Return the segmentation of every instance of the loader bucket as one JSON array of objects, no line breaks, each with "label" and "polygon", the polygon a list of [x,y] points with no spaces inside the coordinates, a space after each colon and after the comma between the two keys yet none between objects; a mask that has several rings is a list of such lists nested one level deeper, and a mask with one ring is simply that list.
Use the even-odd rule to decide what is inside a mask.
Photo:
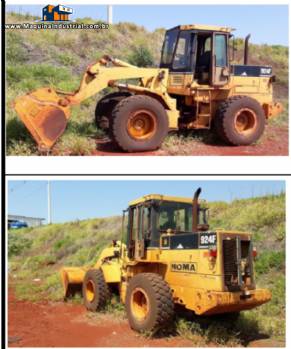
[{"label": "loader bucket", "polygon": [[77,293],[82,293],[82,285],[85,274],[87,270],[87,269],[83,268],[73,267],[64,267],[66,268],[62,268],[60,272],[64,291],[64,299],[66,299],[70,297],[75,295]]},{"label": "loader bucket", "polygon": [[66,127],[70,113],[68,105],[68,102],[66,106],[60,105],[60,101],[62,100],[55,90],[48,88],[42,88],[15,99],[14,104],[14,108],[22,121],[33,137],[41,150],[49,150],[63,133]]}]

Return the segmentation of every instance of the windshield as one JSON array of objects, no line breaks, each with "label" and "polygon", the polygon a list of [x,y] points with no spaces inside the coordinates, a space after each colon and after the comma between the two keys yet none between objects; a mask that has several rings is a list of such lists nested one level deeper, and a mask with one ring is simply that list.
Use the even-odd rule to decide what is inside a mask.
[{"label": "windshield", "polygon": [[[158,218],[157,225],[159,231],[165,231],[168,229],[172,229],[173,231],[184,232],[192,232],[192,212],[193,208],[192,204],[183,203],[175,202],[162,202],[158,209]],[[208,224],[208,208],[199,208],[198,224]]]},{"label": "windshield", "polygon": [[175,231],[179,231],[190,232],[192,228],[192,204],[173,202],[164,202],[159,206],[158,213],[158,229],[161,231],[166,231],[167,229],[171,229]]},{"label": "windshield", "polygon": [[174,51],[177,39],[178,33],[179,32],[178,29],[174,29],[176,30],[173,30],[166,32],[163,48],[161,60],[161,64],[165,65],[169,65],[171,64]]}]

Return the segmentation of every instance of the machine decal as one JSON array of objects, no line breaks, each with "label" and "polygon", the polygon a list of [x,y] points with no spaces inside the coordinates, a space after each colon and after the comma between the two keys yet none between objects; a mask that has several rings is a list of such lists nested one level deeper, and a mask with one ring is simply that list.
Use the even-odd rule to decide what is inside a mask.
[{"label": "machine decal", "polygon": [[217,242],[217,239],[216,232],[202,232],[204,233],[200,233],[199,242],[199,248],[209,248],[209,246],[215,246]]},{"label": "machine decal", "polygon": [[191,249],[207,249],[211,246],[215,246],[217,242],[217,237],[216,232],[203,232],[199,233],[189,233],[176,235],[172,235],[162,236],[161,241],[161,249],[179,250],[184,249],[182,250]]},{"label": "machine decal", "polygon": [[255,66],[237,65],[233,65],[232,67],[232,71],[233,75],[238,76],[257,77],[270,77],[272,74],[272,67],[268,66]]},{"label": "machine decal", "polygon": [[171,271],[174,272],[192,273],[194,273],[197,271],[197,267],[196,263],[188,263],[175,262],[171,263]]},{"label": "machine decal", "polygon": [[182,234],[174,235],[170,235],[162,236],[161,241],[161,248],[164,249],[175,249],[173,250],[180,249],[198,249],[198,234],[196,233],[180,233]]}]

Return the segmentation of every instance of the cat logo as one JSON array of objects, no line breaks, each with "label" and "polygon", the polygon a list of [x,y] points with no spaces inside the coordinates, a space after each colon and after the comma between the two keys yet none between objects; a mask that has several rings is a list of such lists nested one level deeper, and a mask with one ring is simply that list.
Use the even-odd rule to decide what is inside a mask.
[{"label": "cat logo", "polygon": [[196,263],[182,263],[176,262],[171,264],[171,271],[174,272],[192,273],[195,273],[196,271]]}]

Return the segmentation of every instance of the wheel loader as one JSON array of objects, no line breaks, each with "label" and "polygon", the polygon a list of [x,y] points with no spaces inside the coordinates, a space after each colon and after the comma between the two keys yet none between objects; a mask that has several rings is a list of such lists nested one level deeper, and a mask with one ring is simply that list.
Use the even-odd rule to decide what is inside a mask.
[{"label": "wheel loader", "polygon": [[166,326],[172,321],[176,308],[184,308],[198,315],[208,316],[224,313],[238,313],[243,310],[251,309],[269,301],[272,293],[266,289],[255,288],[254,260],[256,253],[250,233],[209,228],[208,221],[208,209],[204,201],[199,200],[200,188],[194,194],[193,199],[160,195],[147,195],[131,202],[127,210],[123,211],[122,238],[103,250],[96,264],[92,267],[64,267],[60,270],[65,299],[78,292],[82,293],[85,307],[90,311],[99,311],[106,305],[112,292],[118,293],[121,301],[125,307],[130,326],[137,331],[155,331]]},{"label": "wheel loader", "polygon": [[65,130],[70,114],[70,107],[78,104],[109,87],[116,91],[107,95],[97,102],[95,114],[96,122],[122,150],[129,152],[147,151],[159,148],[170,130],[179,130],[214,129],[219,137],[229,145],[248,145],[257,141],[263,133],[268,118],[274,117],[282,111],[282,105],[273,101],[272,90],[275,77],[270,66],[260,66],[248,65],[248,36],[245,41],[244,64],[236,65],[232,64],[234,56],[234,46],[230,44],[233,29],[225,27],[201,25],[180,25],[166,31],[159,68],[140,68],[106,55],[98,61],[88,66],[76,92],[65,92],[49,87],[42,88],[17,98],[14,102],[14,108],[38,145],[40,150],[48,151]]}]

